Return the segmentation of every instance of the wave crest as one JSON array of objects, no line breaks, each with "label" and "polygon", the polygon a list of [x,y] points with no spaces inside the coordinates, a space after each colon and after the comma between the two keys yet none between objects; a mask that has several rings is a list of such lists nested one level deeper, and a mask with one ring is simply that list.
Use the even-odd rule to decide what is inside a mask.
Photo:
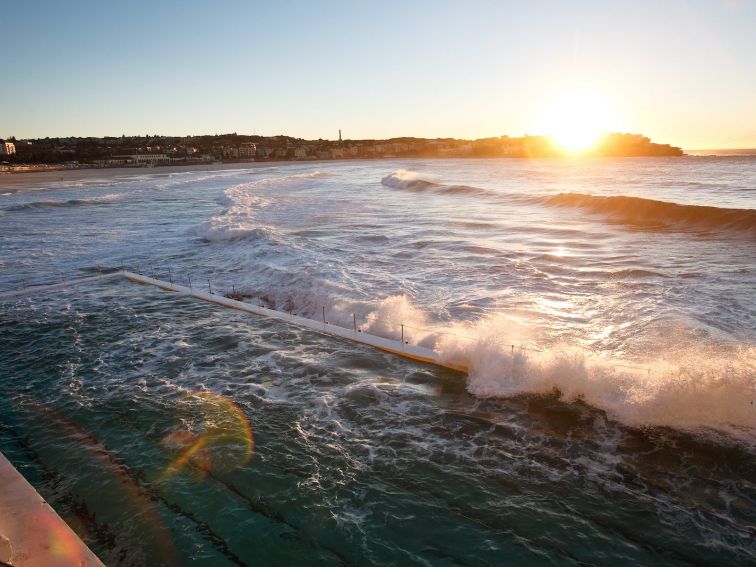
[{"label": "wave crest", "polygon": [[697,205],[688,205],[629,196],[599,196],[577,193],[561,193],[540,199],[542,203],[551,206],[582,208],[596,213],[603,214],[617,221],[640,227],[667,227],[671,228],[737,231],[744,232],[756,237],[756,209],[736,209]]},{"label": "wave crest", "polygon": [[477,398],[503,398],[526,394],[551,395],[556,391],[564,401],[582,401],[605,412],[612,418],[632,427],[664,426],[691,431],[723,432],[750,444],[756,444],[756,410],[751,403],[756,397],[756,347],[745,345],[724,347],[705,343],[676,347],[642,363],[609,359],[577,346],[557,344],[545,349],[522,347],[539,343],[540,339],[526,322],[503,315],[496,315],[471,323],[434,323],[403,294],[387,298],[375,305],[362,328],[368,332],[392,339],[399,339],[402,325],[404,338],[411,344],[431,348],[448,364],[468,368],[467,390]]},{"label": "wave crest", "polygon": [[271,201],[256,194],[257,189],[274,186],[287,185],[326,176],[327,172],[316,171],[305,173],[273,178],[265,178],[236,185],[226,190],[220,202],[226,207],[222,213],[194,228],[191,232],[209,242],[234,241],[249,239],[270,239],[276,233],[272,227],[262,226],[257,222],[257,213],[269,205]]},{"label": "wave crest", "polygon": [[430,191],[438,194],[451,195],[460,195],[497,196],[496,193],[482,188],[465,185],[454,185],[444,184],[439,180],[421,173],[401,169],[394,172],[389,175],[382,178],[381,183],[385,186],[396,189],[409,190],[421,192],[426,191]]},{"label": "wave crest", "polygon": [[32,210],[51,208],[67,208],[105,204],[121,200],[125,196],[122,194],[110,194],[86,199],[52,200],[35,201],[6,207],[5,210],[11,212],[18,212]]},{"label": "wave crest", "polygon": [[468,389],[475,396],[484,398],[509,396],[525,393],[547,394],[556,391],[567,401],[582,400],[605,411],[612,417],[630,426],[665,426],[693,430],[707,428],[726,432],[756,443],[756,414],[751,404],[756,386],[754,364],[756,349],[743,346],[727,356],[712,354],[706,355],[697,350],[676,355],[675,361],[661,360],[650,362],[646,369],[614,364],[577,348],[559,347],[543,352],[537,352],[480,345],[460,349],[460,345],[448,342],[438,345],[444,356],[467,358],[471,364]]},{"label": "wave crest", "polygon": [[272,228],[264,227],[249,226],[242,224],[229,224],[221,225],[213,224],[212,221],[194,228],[193,233],[208,242],[237,241],[242,240],[269,239],[273,234]]}]

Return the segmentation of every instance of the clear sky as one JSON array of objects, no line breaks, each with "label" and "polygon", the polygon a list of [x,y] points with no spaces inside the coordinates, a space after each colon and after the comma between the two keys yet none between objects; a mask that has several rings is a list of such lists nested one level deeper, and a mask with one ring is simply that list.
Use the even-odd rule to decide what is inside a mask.
[{"label": "clear sky", "polygon": [[405,135],[471,137],[543,133],[556,101],[566,92],[582,92],[601,105],[606,129],[644,133],[655,140],[691,148],[756,147],[756,0],[546,1],[534,0],[274,1],[0,0],[0,28],[3,54],[0,81],[0,136],[34,137],[80,135],[87,136],[158,133],[176,135],[232,132],[334,139],[342,128],[345,138],[379,138]]}]

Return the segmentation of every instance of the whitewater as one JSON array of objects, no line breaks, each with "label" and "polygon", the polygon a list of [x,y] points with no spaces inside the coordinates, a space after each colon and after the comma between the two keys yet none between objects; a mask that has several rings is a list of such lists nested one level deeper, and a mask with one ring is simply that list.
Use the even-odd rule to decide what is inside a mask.
[{"label": "whitewater", "polygon": [[[293,562],[313,555],[333,564],[546,564],[748,564],[756,559],[756,406],[756,160],[747,156],[566,160],[387,160],[300,164],[163,174],[158,169],[88,181],[0,187],[0,293],[124,266],[285,312],[432,349],[448,364],[468,368],[467,375],[428,367],[298,329],[110,280],[10,301],[0,307],[3,415],[0,450],[37,480],[34,486],[87,526],[85,538],[111,564],[133,564],[158,552],[180,565],[191,560],[250,565],[259,558],[240,544],[243,526],[262,524],[257,550],[270,562]],[[175,412],[180,400],[196,390],[219,393],[243,410],[256,434],[256,454],[246,469],[220,473],[179,486],[156,482],[158,465],[172,456],[161,439],[194,420],[190,411]],[[60,431],[63,422],[96,437],[153,507],[161,528],[134,522],[145,510],[127,507],[117,487],[96,496],[90,485],[112,472],[72,435]],[[198,490],[208,502],[228,500],[234,512],[227,518],[190,499]],[[290,533],[296,545],[268,542],[270,530]]]}]

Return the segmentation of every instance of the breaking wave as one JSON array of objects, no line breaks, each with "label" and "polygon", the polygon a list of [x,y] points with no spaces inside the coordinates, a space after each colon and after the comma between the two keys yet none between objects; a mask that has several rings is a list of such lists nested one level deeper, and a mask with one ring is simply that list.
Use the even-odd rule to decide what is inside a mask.
[{"label": "breaking wave", "polygon": [[539,199],[542,203],[551,206],[580,208],[604,215],[623,223],[640,227],[662,227],[698,230],[720,230],[746,232],[756,238],[756,210],[746,209],[721,208],[712,206],[688,205],[629,196],[599,196],[577,193],[562,193]]},{"label": "breaking wave", "polygon": [[519,346],[532,345],[539,340],[527,325],[503,315],[492,316],[473,323],[446,323],[442,325],[429,322],[425,313],[413,305],[406,295],[387,297],[368,315],[362,328],[368,332],[393,339],[397,338],[397,329],[404,325],[404,337],[414,344],[435,350],[446,363],[468,368],[467,390],[478,398],[503,398],[526,394],[557,395],[566,402],[581,401],[606,412],[612,418],[632,427],[665,426],[688,431],[706,431],[723,433],[750,444],[756,443],[756,347],[743,345],[727,348],[697,344],[644,361],[611,360],[579,347],[562,344],[544,348]]},{"label": "breaking wave", "polygon": [[194,228],[192,232],[197,236],[208,242],[216,242],[246,240],[267,239],[271,237],[274,233],[273,229],[266,227],[253,227],[242,224],[217,226],[211,221]]},{"label": "breaking wave", "polygon": [[401,169],[396,171],[389,175],[382,178],[381,183],[385,186],[396,189],[425,190],[435,187],[438,187],[442,184],[437,179],[415,172]]},{"label": "breaking wave", "polygon": [[408,190],[421,192],[424,191],[429,191],[440,194],[459,195],[496,196],[496,193],[481,188],[464,185],[451,185],[445,184],[437,179],[417,172],[405,170],[398,170],[382,178],[381,182],[384,186],[396,189]]},{"label": "breaking wave", "polygon": [[697,350],[675,356],[674,361],[658,360],[637,366],[607,361],[582,349],[567,347],[554,347],[543,352],[519,349],[509,349],[499,344],[488,344],[484,341],[473,345],[463,345],[452,340],[444,340],[437,347],[444,357],[466,359],[470,366],[468,390],[478,398],[503,397],[526,393],[547,394],[555,392],[566,401],[580,400],[605,411],[610,416],[630,426],[666,426],[687,430],[714,429],[756,444],[756,411],[751,403],[756,389],[756,348],[741,347],[728,356],[704,355]]},{"label": "breaking wave", "polygon": [[259,211],[269,205],[270,201],[256,194],[257,190],[265,187],[289,185],[326,176],[326,172],[319,171],[305,173],[273,178],[266,178],[244,183],[231,187],[225,191],[221,202],[226,208],[221,214],[194,228],[191,232],[208,242],[233,241],[252,239],[269,239],[277,232],[271,227],[261,226],[256,218]]},{"label": "breaking wave", "polygon": [[682,204],[630,196],[600,196],[578,193],[564,193],[543,197],[514,192],[502,193],[474,186],[446,184],[440,180],[418,172],[403,170],[398,170],[381,179],[382,185],[395,189],[450,195],[474,196],[548,206],[579,208],[604,215],[614,221],[641,228],[653,229],[715,231],[735,231],[756,237],[756,210]]},{"label": "breaking wave", "polygon": [[35,201],[27,203],[9,206],[3,209],[10,212],[13,211],[17,212],[24,211],[51,208],[67,208],[87,206],[110,203],[121,200],[124,196],[123,194],[109,194],[87,199],[51,200]]}]

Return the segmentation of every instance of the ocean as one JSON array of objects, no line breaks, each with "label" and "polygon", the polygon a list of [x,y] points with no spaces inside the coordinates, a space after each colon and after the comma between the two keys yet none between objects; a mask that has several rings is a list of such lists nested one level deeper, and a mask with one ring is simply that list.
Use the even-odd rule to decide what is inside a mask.
[{"label": "ocean", "polygon": [[121,280],[99,280],[0,302],[0,449],[107,565],[754,565],[756,556],[756,157],[687,157],[682,158],[425,160],[349,161],[171,173],[146,168],[142,174],[25,185],[0,185],[0,293],[126,268],[275,309],[426,347],[469,368],[469,375],[404,359],[307,330]]}]

